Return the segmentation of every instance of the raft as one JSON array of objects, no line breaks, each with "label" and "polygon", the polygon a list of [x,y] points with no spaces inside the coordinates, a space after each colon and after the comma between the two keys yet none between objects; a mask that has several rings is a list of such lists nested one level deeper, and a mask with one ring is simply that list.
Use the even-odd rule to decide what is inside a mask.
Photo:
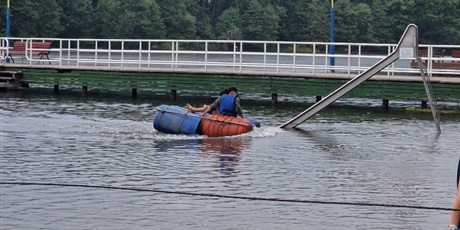
[{"label": "raft", "polygon": [[199,135],[205,135],[209,137],[218,137],[240,135],[252,131],[254,126],[260,127],[260,123],[251,117],[246,119],[218,114],[212,114],[201,118],[198,113],[192,112],[183,107],[167,105],[162,105],[157,108],[157,111],[153,123],[154,129],[164,133],[172,134]]}]

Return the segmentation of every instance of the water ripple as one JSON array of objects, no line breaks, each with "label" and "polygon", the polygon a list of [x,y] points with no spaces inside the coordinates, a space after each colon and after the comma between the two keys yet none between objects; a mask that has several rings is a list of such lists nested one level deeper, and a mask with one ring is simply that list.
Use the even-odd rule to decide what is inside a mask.
[{"label": "water ripple", "polygon": [[[0,131],[1,181],[27,181],[118,186],[251,197],[417,205],[449,208],[455,191],[455,180],[460,134],[460,120],[455,117],[442,121],[443,133],[438,137],[430,115],[416,115],[400,112],[386,113],[376,109],[334,107],[323,111],[293,130],[284,130],[277,127],[303,110],[303,106],[275,106],[264,104],[245,104],[251,116],[262,122],[262,127],[244,135],[221,138],[165,134],[155,131],[152,126],[154,108],[165,101],[131,102],[115,100],[89,100],[76,97],[63,98],[45,95],[34,98],[17,96],[0,98],[1,127]],[[426,230],[445,226],[449,213],[420,210],[264,202],[137,192],[114,191],[95,189],[1,185],[2,204],[0,221],[4,229],[255,229],[327,229],[331,218],[340,223],[339,229],[402,229],[417,225]]]}]

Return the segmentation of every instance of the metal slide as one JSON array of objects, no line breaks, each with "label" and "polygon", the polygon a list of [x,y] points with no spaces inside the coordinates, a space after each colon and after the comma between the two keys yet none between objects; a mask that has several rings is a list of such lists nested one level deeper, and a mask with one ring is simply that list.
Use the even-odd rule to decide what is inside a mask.
[{"label": "metal slide", "polygon": [[400,58],[403,59],[411,59],[418,58],[418,27],[413,24],[408,25],[395,50],[388,56],[378,62],[368,69],[339,88],[292,119],[279,127],[288,129],[296,127],[320,111],[352,90],[365,81],[370,78],[389,65]]}]

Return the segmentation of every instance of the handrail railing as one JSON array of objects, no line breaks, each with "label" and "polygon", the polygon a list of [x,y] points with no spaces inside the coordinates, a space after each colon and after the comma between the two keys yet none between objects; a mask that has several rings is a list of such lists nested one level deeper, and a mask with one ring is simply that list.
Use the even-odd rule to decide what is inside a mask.
[{"label": "handrail railing", "polygon": [[9,40],[8,38],[2,38],[1,41],[0,46],[1,44],[0,53],[0,54],[2,62],[6,60],[8,58],[9,54],[9,49],[10,45]]},{"label": "handrail railing", "polygon": [[[142,70],[153,68],[173,70],[190,69],[199,69],[203,71],[220,71],[241,73],[246,72],[267,72],[281,75],[285,73],[304,73],[315,74],[335,72],[354,76],[364,71],[389,54],[395,49],[396,44],[350,43],[308,42],[270,41],[220,40],[183,40],[157,39],[151,40],[129,39],[80,39],[58,38],[2,38],[0,50],[3,59],[8,56],[10,50],[15,41],[37,42],[42,41],[52,41],[52,46],[49,56],[51,65],[64,66],[70,66],[74,68],[88,68],[92,66],[99,68],[113,69],[128,68],[135,70]],[[451,50],[460,50],[460,45],[419,45],[420,49],[428,50],[428,55],[420,58],[427,63],[427,72],[429,76],[443,76],[460,77],[460,58],[454,58],[448,55]],[[379,75],[386,75],[390,77],[396,75],[419,75],[415,60],[399,60],[381,71]],[[24,63],[31,66],[36,65],[37,61],[44,61],[32,55],[32,51],[28,49]],[[328,48],[333,43],[335,47],[335,54],[329,54]],[[330,57],[335,59],[334,65],[330,65]]]}]

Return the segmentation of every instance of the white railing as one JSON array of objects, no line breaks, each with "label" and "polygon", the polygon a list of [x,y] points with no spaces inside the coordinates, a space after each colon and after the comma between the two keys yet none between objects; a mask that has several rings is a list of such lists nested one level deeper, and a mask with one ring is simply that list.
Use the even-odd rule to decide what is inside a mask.
[{"label": "white railing", "polygon": [[9,49],[10,45],[8,44],[10,44],[8,39],[4,38],[2,38],[0,44],[1,45],[0,50],[0,54],[2,62],[9,56]]},{"label": "white railing", "polygon": [[[2,37],[1,48],[1,58],[6,59],[15,41],[52,41],[52,46],[49,56],[51,65],[55,65],[60,67],[67,66],[74,68],[103,68],[111,70],[125,69],[142,70],[152,69],[181,70],[191,69],[205,71],[235,72],[239,73],[250,72],[266,72],[279,74],[288,73],[308,73],[312,74],[329,73],[339,73],[354,75],[363,71],[391,53],[395,48],[397,44],[343,43],[313,42],[259,41],[206,40],[147,40],[125,39],[70,39],[48,38],[8,38]],[[460,58],[453,58],[446,54],[450,54],[451,50],[460,50],[460,45],[420,45],[419,49],[428,49],[428,55],[421,60],[426,61],[429,76],[441,76],[460,77]],[[380,72],[387,76],[420,74],[419,69],[411,65],[411,60],[398,60]],[[24,64],[32,66],[43,60],[37,57],[26,54],[20,64]],[[335,54],[329,54],[330,45],[335,45]],[[331,58],[335,59],[335,65],[330,65]],[[444,63],[441,67],[438,63]]]}]

